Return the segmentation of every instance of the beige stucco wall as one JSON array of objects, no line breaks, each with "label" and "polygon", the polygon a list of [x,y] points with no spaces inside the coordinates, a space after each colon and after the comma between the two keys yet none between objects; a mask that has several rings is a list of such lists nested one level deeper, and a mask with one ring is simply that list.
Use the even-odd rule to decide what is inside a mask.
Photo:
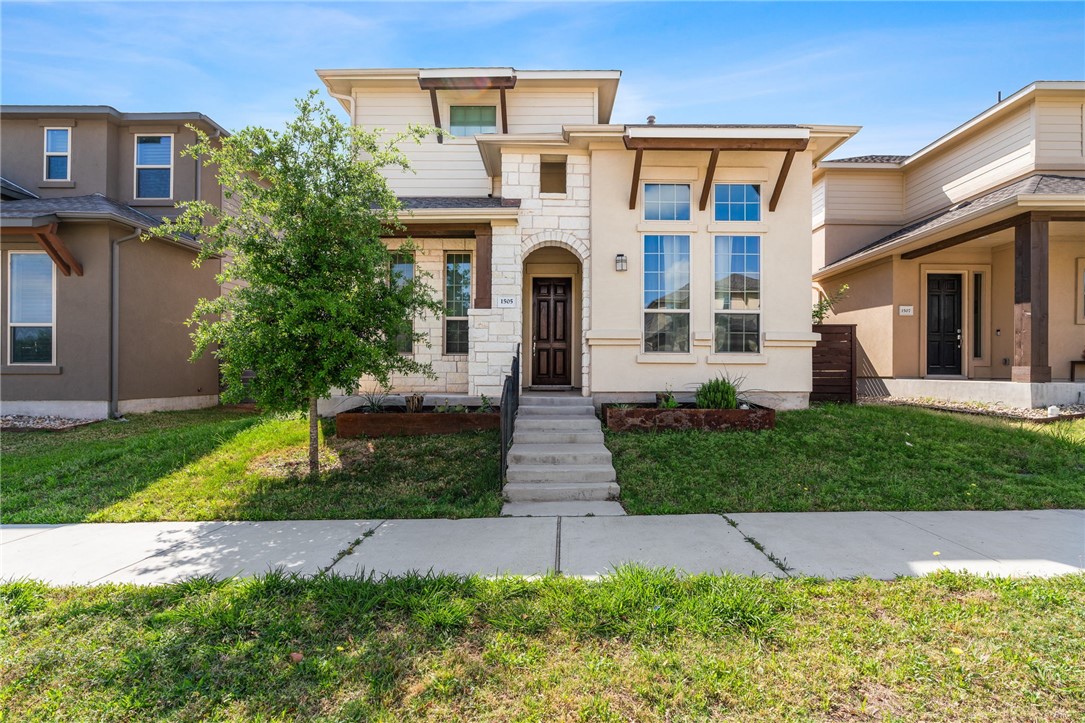
[{"label": "beige stucco wall", "polygon": [[859,377],[892,377],[894,344],[893,265],[891,259],[868,267],[833,277],[820,283],[822,287],[830,296],[846,283],[850,288],[845,297],[835,304],[835,312],[827,318],[827,323],[855,324],[859,348]]},{"label": "beige stucco wall", "polygon": [[192,351],[191,330],[184,323],[191,315],[198,298],[215,298],[219,292],[214,276],[218,269],[218,260],[211,260],[194,269],[192,265],[195,255],[193,251],[157,241],[130,241],[120,245],[120,317],[119,400],[213,395],[218,393],[218,370],[216,361],[208,354],[193,362],[188,361]]},{"label": "beige stucco wall", "polygon": [[[715,182],[759,182],[765,199],[761,222],[718,224],[711,221],[712,203],[701,213],[696,204],[707,169],[708,153],[645,152],[641,182],[691,182],[693,203],[691,222],[644,222],[642,191],[635,210],[628,210],[628,197],[634,154],[624,150],[597,150],[591,158],[593,293],[589,339],[592,368],[592,392],[600,393],[663,391],[666,386],[683,393],[722,373],[745,377],[744,387],[779,394],[781,406],[804,405],[811,385],[810,266],[809,228],[811,201],[811,163],[809,153],[797,154],[776,212],[769,213],[766,206],[784,154],[756,152],[720,154]],[[730,233],[762,236],[762,354],[712,354],[713,236]],[[691,352],[687,354],[643,354],[643,235],[650,233],[688,234],[691,238]],[[627,255],[629,271],[616,272],[614,260],[618,252]]]},{"label": "beige stucco wall", "polygon": [[66,276],[56,271],[55,338],[55,369],[60,373],[32,374],[45,368],[32,369],[30,365],[8,365],[10,329],[8,325],[9,288],[8,283],[10,251],[40,251],[38,243],[28,243],[18,236],[5,236],[3,241],[0,316],[3,320],[3,333],[0,342],[0,358],[3,362],[3,378],[0,390],[3,400],[97,401],[109,403],[109,280],[110,276],[109,229],[105,224],[60,224],[59,234],[73,254],[83,264],[84,276]]},{"label": "beige stucco wall", "polygon": [[1050,241],[1050,286],[1049,309],[1051,329],[1049,336],[1049,361],[1052,366],[1052,380],[1069,380],[1070,360],[1082,360],[1085,349],[1085,324],[1077,323],[1077,296],[1082,293],[1081,284],[1077,277],[1082,271],[1077,259],[1085,259],[1085,241],[1080,234],[1081,224],[1068,224],[1052,223]]}]

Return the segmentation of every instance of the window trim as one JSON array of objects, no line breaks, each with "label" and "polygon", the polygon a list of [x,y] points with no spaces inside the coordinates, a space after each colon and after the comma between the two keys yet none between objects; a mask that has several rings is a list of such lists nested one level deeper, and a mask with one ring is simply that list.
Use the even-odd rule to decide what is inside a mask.
[{"label": "window trim", "polygon": [[[763,283],[765,277],[764,264],[764,234],[754,233],[734,232],[730,233],[719,233],[711,235],[711,262],[709,266],[712,281],[710,299],[710,319],[712,331],[710,345],[710,356],[719,357],[735,355],[754,357],[765,355],[764,326],[765,297]],[[717,260],[716,243],[718,237],[735,237],[737,236],[758,238],[758,285],[759,307],[756,311],[750,310],[719,310],[715,309],[716,279],[716,264]],[[717,349],[717,330],[716,317],[721,314],[732,315],[756,315],[758,319],[758,351],[721,351]]]},{"label": "window trim", "polygon": [[[645,223],[676,224],[688,224],[693,222],[694,207],[693,188],[693,182],[680,180],[646,180],[641,182],[641,221]],[[686,186],[689,190],[689,219],[647,219],[647,185],[668,186]],[[682,234],[649,234],[653,235],[684,235]]]},{"label": "window trim", "polygon": [[[457,104],[449,103],[448,108],[448,126],[447,133],[453,138],[457,140],[466,140],[473,141],[475,135],[500,135],[500,114],[498,105],[489,103]],[[453,124],[452,113],[454,108],[490,108],[494,110],[494,130],[490,133],[484,133],[470,134],[466,133],[456,134],[453,129]]]},{"label": "window trim", "polygon": [[[36,322],[11,322],[14,286],[12,282],[13,276],[13,260],[16,255],[39,255],[49,257],[44,251],[31,251],[13,250],[8,252],[7,269],[7,284],[8,288],[5,324],[6,342],[8,348],[7,363],[12,366],[20,366],[51,367],[57,364],[56,348],[57,344],[56,322],[57,306],[57,287],[56,264],[49,258],[51,273],[51,321],[47,324]],[[18,327],[42,327],[47,325],[51,330],[51,359],[47,362],[14,362],[14,347],[11,329]]]},{"label": "window trim", "polygon": [[[693,271],[693,241],[694,235],[690,233],[670,233],[652,232],[640,234],[640,252],[641,266],[639,296],[640,328],[640,354],[646,355],[653,358],[666,358],[681,359],[693,354],[694,339],[693,322],[693,301],[695,297],[695,275]],[[689,288],[689,303],[686,309],[660,309],[652,310],[648,309],[645,303],[645,280],[647,269],[645,245],[648,236],[670,236],[685,237],[687,241],[690,266],[687,279]],[[645,320],[645,315],[649,314],[684,313],[689,317],[687,344],[687,351],[648,351],[646,346],[647,340],[647,330]]]},{"label": "window trim", "polygon": [[475,266],[474,252],[470,250],[463,250],[445,249],[442,254],[442,304],[447,312],[448,296],[448,257],[454,255],[464,255],[468,257],[469,273],[470,271],[468,304],[467,309],[468,314],[464,316],[449,316],[446,312],[443,316],[442,329],[443,335],[441,346],[442,356],[451,357],[462,357],[470,354],[470,343],[468,339],[468,351],[460,352],[448,352],[448,321],[463,321],[468,323],[468,333],[469,331],[469,313],[472,308],[471,303],[473,299],[475,276],[474,272]]},{"label": "window trim", "polygon": [[[72,128],[64,126],[48,126],[43,128],[43,182],[70,182],[71,178],[72,132]],[[48,136],[50,131],[62,130],[66,132],[68,136],[67,151],[63,153],[48,151]],[[67,159],[66,168],[66,176],[63,178],[50,178],[48,174],[49,170],[49,159],[52,157],[64,157]]]},{"label": "window trim", "polygon": [[[135,133],[133,139],[133,199],[142,200],[159,200],[168,201],[173,199],[174,185],[174,171],[175,133]],[[150,137],[156,138],[167,137],[171,138],[170,149],[170,161],[169,165],[139,164],[138,157],[139,138]],[[169,195],[164,197],[143,197],[139,195],[138,182],[140,169],[168,169],[170,173],[169,180]]]},{"label": "window trim", "polygon": [[[760,224],[765,222],[765,201],[764,194],[762,190],[763,181],[748,181],[725,180],[712,182],[712,197],[711,202],[712,206],[711,215],[711,223],[720,224]],[[756,186],[758,189],[758,219],[752,220],[741,220],[720,219],[716,217],[717,195],[717,191],[720,186]]]}]

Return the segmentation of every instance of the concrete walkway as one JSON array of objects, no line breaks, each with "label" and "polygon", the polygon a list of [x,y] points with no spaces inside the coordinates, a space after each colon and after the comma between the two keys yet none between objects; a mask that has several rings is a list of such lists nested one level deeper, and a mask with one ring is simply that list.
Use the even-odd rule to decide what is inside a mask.
[{"label": "concrete walkway", "polygon": [[829,578],[917,576],[943,568],[1005,576],[1049,576],[1085,571],[1085,510],[1011,512],[867,512],[659,516],[517,517],[458,520],[394,520],[122,523],[0,526],[0,579],[36,578],[53,584],[164,583],[202,574],[222,577],[260,574],[274,568],[309,575],[325,571],[346,575],[374,572],[380,575],[429,570],[456,573],[539,575],[554,571],[577,576],[598,576],[627,561],[677,568],[690,572],[727,572],[775,577],[813,575]]}]

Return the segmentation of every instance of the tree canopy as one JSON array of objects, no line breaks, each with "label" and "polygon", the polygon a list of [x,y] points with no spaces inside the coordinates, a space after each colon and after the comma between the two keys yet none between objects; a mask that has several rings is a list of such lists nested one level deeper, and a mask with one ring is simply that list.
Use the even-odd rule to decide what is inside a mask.
[{"label": "tree canopy", "polygon": [[[215,139],[195,127],[197,141],[182,153],[214,167],[225,197],[221,208],[201,200],[181,203],[182,211],[176,219],[166,219],[153,232],[196,236],[202,245],[196,265],[215,257],[223,259],[219,284],[237,283],[228,293],[199,301],[188,323],[193,327],[194,359],[211,350],[220,363],[224,402],[236,402],[248,394],[262,407],[273,411],[310,410],[310,468],[316,472],[316,401],[339,389],[353,390],[362,376],[370,376],[386,386],[392,373],[432,374],[432,369],[397,351],[397,337],[407,334],[424,343],[424,335],[413,333],[412,319],[443,310],[422,276],[392,280],[390,266],[392,255],[382,239],[401,226],[398,219],[400,204],[380,172],[386,168],[410,169],[399,143],[419,140],[429,131],[421,126],[391,138],[341,122],[313,92],[296,102],[298,114],[281,132],[250,126],[230,136]],[[250,369],[255,373],[249,384],[243,386],[242,375]]]}]

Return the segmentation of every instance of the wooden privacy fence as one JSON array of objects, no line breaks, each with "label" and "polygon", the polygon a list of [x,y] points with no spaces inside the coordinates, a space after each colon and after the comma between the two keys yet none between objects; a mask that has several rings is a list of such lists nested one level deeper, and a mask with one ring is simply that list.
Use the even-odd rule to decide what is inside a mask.
[{"label": "wooden privacy fence", "polygon": [[813,352],[813,386],[810,401],[827,401],[855,403],[857,383],[857,344],[854,324],[815,324],[812,330],[822,336],[815,346]]}]

